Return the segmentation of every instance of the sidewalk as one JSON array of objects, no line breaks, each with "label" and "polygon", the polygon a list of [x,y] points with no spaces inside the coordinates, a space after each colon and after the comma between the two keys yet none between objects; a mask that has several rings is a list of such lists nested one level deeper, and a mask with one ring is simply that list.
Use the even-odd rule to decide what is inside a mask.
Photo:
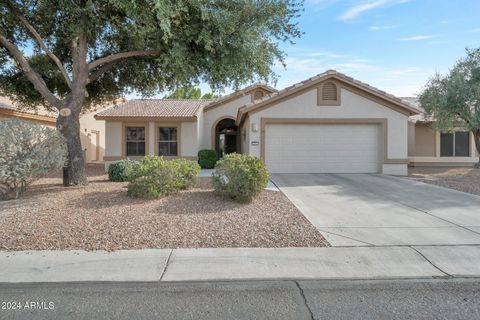
[{"label": "sidewalk", "polygon": [[262,248],[176,249],[172,250],[166,249],[128,250],[111,252],[99,251],[92,252],[78,251],[44,251],[0,252],[0,283],[111,281],[133,281],[142,282],[175,281],[230,280],[256,279],[261,280],[286,279],[375,279],[398,278],[463,277],[480,277],[480,246],[407,246],[403,247],[340,247],[318,248]]}]

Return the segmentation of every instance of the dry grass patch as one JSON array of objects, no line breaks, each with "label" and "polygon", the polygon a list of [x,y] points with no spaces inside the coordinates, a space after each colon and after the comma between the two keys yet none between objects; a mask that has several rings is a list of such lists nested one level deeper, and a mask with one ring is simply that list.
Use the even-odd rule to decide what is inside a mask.
[{"label": "dry grass patch", "polygon": [[417,167],[411,169],[409,175],[411,178],[428,183],[454,189],[460,191],[480,195],[480,169],[462,167],[462,168],[454,167],[456,168],[440,167]]},{"label": "dry grass patch", "polygon": [[0,202],[0,223],[2,230],[0,237],[0,250],[58,250],[73,249],[96,250],[111,250],[141,248],[172,248],[227,247],[282,247],[327,246],[327,242],[281,192],[265,191],[251,204],[240,204],[224,200],[214,195],[209,178],[201,178],[193,189],[156,200],[143,200],[129,198],[126,193],[126,183],[108,182],[102,168],[89,168],[89,186],[65,188],[61,186],[61,179],[55,176],[43,179],[33,185],[22,199]]}]

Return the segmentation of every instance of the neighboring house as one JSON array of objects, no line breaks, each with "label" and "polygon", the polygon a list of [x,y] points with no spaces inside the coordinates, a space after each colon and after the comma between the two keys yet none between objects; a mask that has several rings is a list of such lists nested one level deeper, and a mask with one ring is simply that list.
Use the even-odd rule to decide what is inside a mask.
[{"label": "neighboring house", "polygon": [[416,107],[407,102],[335,71],[331,70],[279,91],[264,85],[257,84],[214,101],[204,100],[132,100],[99,113],[94,118],[106,121],[105,161],[107,166],[110,161],[128,158],[136,159],[148,155],[161,155],[168,158],[181,157],[195,159],[200,149],[215,149],[219,156],[229,152],[240,152],[262,157],[271,173],[380,173],[402,175],[407,174],[409,117],[421,113]]},{"label": "neighboring house", "polygon": [[[97,108],[81,115],[80,120],[81,141],[82,147],[85,151],[86,158],[86,162],[89,163],[103,162],[103,159],[105,147],[105,125],[104,121],[99,121],[94,118],[94,114],[100,110],[111,107],[109,107]],[[5,118],[16,117],[26,121],[30,121],[54,128],[56,127],[56,123],[57,113],[39,107],[35,110],[27,109],[22,109],[14,105],[11,100],[5,97],[0,97],[0,119]],[[116,102],[124,101],[123,99]]]},{"label": "neighboring house", "polygon": [[[476,150],[473,134],[460,129],[454,132],[442,132],[434,130],[432,126],[434,121],[425,118],[424,113],[409,118],[409,148],[408,153],[411,166],[471,166],[479,161],[479,156]],[[402,98],[408,101],[423,111],[417,98],[411,97]]]},{"label": "neighboring house", "polygon": [[10,99],[0,96],[0,120],[3,119],[13,117],[19,118],[26,121],[38,123],[45,126],[52,127],[56,127],[56,122],[57,114],[40,107],[36,110],[26,109],[21,109],[15,106]]}]

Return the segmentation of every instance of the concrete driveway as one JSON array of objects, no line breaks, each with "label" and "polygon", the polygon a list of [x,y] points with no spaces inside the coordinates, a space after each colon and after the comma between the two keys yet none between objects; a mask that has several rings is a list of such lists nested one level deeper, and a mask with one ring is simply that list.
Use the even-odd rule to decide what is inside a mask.
[{"label": "concrete driveway", "polygon": [[280,189],[299,209],[333,246],[396,245],[463,245],[480,244],[480,197],[407,179],[374,174],[272,174],[271,178]]}]

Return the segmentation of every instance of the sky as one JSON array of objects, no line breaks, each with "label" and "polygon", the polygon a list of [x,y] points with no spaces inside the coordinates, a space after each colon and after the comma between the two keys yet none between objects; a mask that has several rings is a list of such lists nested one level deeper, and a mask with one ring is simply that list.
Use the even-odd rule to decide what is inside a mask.
[{"label": "sky", "polygon": [[427,81],[435,72],[444,73],[460,58],[465,55],[465,48],[480,48],[480,0],[306,0],[304,12],[299,20],[299,27],[306,34],[293,45],[282,46],[287,54],[286,69],[278,67],[274,70],[280,75],[276,88],[282,88],[329,69],[334,69],[388,92],[398,96],[411,96],[419,93]]},{"label": "sky", "polygon": [[[304,11],[298,21],[300,30],[305,34],[293,45],[282,44],[281,48],[286,52],[286,69],[277,64],[274,68],[279,77],[276,84],[269,84],[279,89],[301,81],[330,69],[334,69],[397,96],[412,96],[418,94],[426,82],[435,72],[444,73],[460,58],[465,55],[465,48],[480,48],[480,0],[305,0]],[[202,92],[210,91],[207,85],[201,84]],[[223,93],[229,93],[232,89],[228,89]]]}]

